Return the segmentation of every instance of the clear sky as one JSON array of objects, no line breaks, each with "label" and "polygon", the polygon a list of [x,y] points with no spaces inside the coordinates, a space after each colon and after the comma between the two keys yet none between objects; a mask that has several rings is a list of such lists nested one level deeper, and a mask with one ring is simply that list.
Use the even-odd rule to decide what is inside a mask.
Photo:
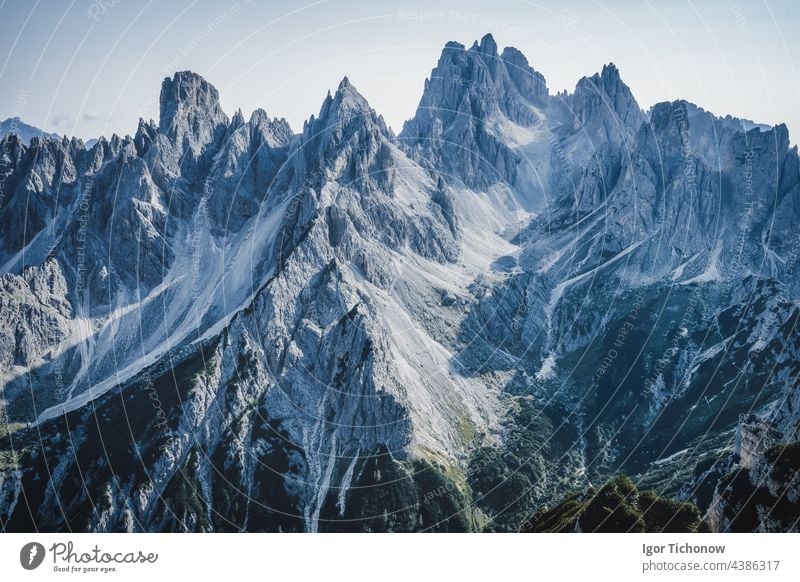
[{"label": "clear sky", "polygon": [[136,2],[132,0],[0,0],[0,119],[17,116],[45,130],[87,138],[135,131],[139,116],[157,119],[160,82],[174,71],[190,69],[204,76],[220,90],[223,109],[231,116],[239,106],[246,115],[259,106],[273,116],[286,117],[296,132],[345,74],[397,132],[416,107],[424,83],[447,40],[468,44],[490,31],[500,47],[517,46],[546,78],[551,91],[572,90],[580,77],[599,71],[605,62],[614,61],[643,109],[663,100],[685,98],[719,115],[730,114],[769,124],[787,122],[793,144],[800,135],[800,0],[670,0],[574,2],[568,7],[546,0],[420,0],[393,2],[378,0],[217,1],[187,0]]}]

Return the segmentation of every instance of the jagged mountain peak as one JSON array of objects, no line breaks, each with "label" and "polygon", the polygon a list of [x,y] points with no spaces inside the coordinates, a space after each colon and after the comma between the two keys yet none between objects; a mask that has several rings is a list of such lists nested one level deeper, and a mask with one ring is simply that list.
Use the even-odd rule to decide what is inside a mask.
[{"label": "jagged mountain peak", "polygon": [[523,53],[514,47],[505,47],[502,54],[498,54],[498,46],[492,34],[487,34],[479,41],[475,40],[469,49],[459,42],[451,41],[445,44],[436,67],[425,84],[426,93],[431,85],[436,86],[436,78],[441,77],[454,79],[456,83],[467,86],[477,86],[492,89],[502,88],[509,77],[525,100],[541,101],[547,94],[546,82],[543,76],[532,68]]},{"label": "jagged mountain peak", "polygon": [[507,63],[518,66],[522,68],[530,66],[526,56],[518,49],[511,46],[505,47],[500,55],[500,59]]},{"label": "jagged mountain peak", "polygon": [[458,50],[462,51],[466,49],[465,45],[457,41],[449,41],[446,42],[443,50]]},{"label": "jagged mountain peak", "polygon": [[581,77],[576,84],[575,93],[580,91],[594,88],[599,89],[609,94],[621,91],[630,93],[630,88],[624,83],[619,69],[612,61],[603,65],[602,69],[592,75]]},{"label": "jagged mountain peak", "polygon": [[219,103],[219,94],[216,88],[201,76],[191,71],[179,71],[172,78],[166,77],[162,83],[160,102],[160,113],[159,130],[185,151],[190,149],[195,158],[202,153],[204,147],[218,138],[220,133],[228,124],[228,120]]},{"label": "jagged mountain peak", "polygon": [[340,114],[344,113],[348,114],[363,115],[374,113],[367,100],[356,88],[350,81],[346,75],[340,83],[332,100],[330,112],[334,111]]},{"label": "jagged mountain peak", "polygon": [[719,116],[692,102],[684,99],[675,99],[677,100],[659,102],[652,105],[647,112],[648,119],[663,118],[666,112],[671,110],[678,111],[686,118],[688,123],[704,121],[715,123],[718,127],[737,131],[748,131],[755,129],[765,132],[778,127],[756,122],[752,120],[731,115]]},{"label": "jagged mountain peak", "polygon": [[0,136],[0,151],[3,159],[14,160],[14,161],[19,160],[25,148],[25,145],[23,139],[19,134],[13,132]]},{"label": "jagged mountain peak", "polygon": [[291,132],[290,126],[286,118],[270,117],[266,110],[262,108],[257,108],[252,112],[248,121],[249,125],[254,128],[265,127],[284,126],[287,130]]},{"label": "jagged mountain peak", "polygon": [[192,113],[203,114],[228,121],[219,104],[219,95],[218,90],[201,76],[191,71],[179,71],[174,74],[172,78],[166,77],[162,82],[160,101],[160,130],[167,134],[179,120],[180,115]]},{"label": "jagged mountain peak", "polygon": [[406,122],[400,136],[404,144],[421,163],[432,163],[443,169],[446,175],[471,187],[483,187],[498,181],[514,182],[518,160],[510,147],[533,138],[535,132],[531,128],[542,121],[541,110],[547,106],[548,91],[544,77],[532,68],[522,53],[515,48],[506,48],[499,57],[496,43],[492,35],[486,35],[467,50],[460,43],[450,42],[444,48],[437,64],[427,80],[414,118]]},{"label": "jagged mountain peak", "polygon": [[607,63],[601,70],[590,77],[582,77],[576,85],[575,91],[568,99],[569,105],[573,119],[573,128],[586,134],[590,140],[600,143],[606,141],[622,142],[630,138],[646,120],[645,116],[635,99],[629,87],[623,81],[619,70],[614,63]]},{"label": "jagged mountain peak", "polygon": [[[391,146],[397,140],[382,117],[373,110],[364,96],[360,94],[346,76],[332,96],[329,92],[321,106],[318,116],[313,116],[304,123],[303,132],[297,147],[301,150],[302,168],[298,169],[297,175],[315,182],[324,174],[333,179],[340,177],[366,185],[371,184],[374,180],[383,181],[390,179],[391,174],[388,170],[392,163]],[[379,173],[371,177],[367,176],[374,171]]]},{"label": "jagged mountain peak", "polygon": [[266,111],[262,108],[258,108],[252,112],[248,124],[253,135],[260,135],[263,141],[271,147],[282,147],[288,145],[294,135],[290,125],[285,118],[270,118]]},{"label": "jagged mountain peak", "polygon": [[[139,118],[137,130],[134,138],[134,142],[139,155],[143,155],[158,132],[158,127],[152,119],[147,122],[142,118]],[[101,137],[98,143],[105,140]]]},{"label": "jagged mountain peak", "polygon": [[631,101],[635,102],[629,87],[623,82],[619,69],[612,61],[603,66],[601,70],[588,77],[583,77],[577,82],[576,86],[575,93],[586,90],[599,90],[612,97],[618,93],[622,94]]},{"label": "jagged mountain peak", "polygon": [[257,126],[267,122],[270,120],[269,116],[266,111],[262,108],[256,108],[251,114],[249,121],[250,125]]},{"label": "jagged mountain peak", "polygon": [[245,122],[243,114],[241,108],[238,108],[234,115],[231,119],[230,128],[232,131],[239,128],[243,126]]},{"label": "jagged mountain peak", "polygon": [[475,42],[470,50],[475,50],[479,52],[483,55],[492,58],[497,56],[497,44],[492,34],[488,33],[481,38],[480,43],[476,40]]},{"label": "jagged mountain peak", "polygon": [[618,68],[613,62],[609,62],[603,66],[601,71],[600,76],[606,78],[613,78],[620,79],[620,73]]},{"label": "jagged mountain peak", "polygon": [[335,94],[328,93],[321,106],[318,117],[312,116],[304,125],[304,137],[309,138],[323,132],[328,132],[332,129],[338,131],[353,124],[368,126],[374,126],[389,139],[394,139],[382,116],[378,115],[370,106],[366,98],[356,89],[346,75],[339,84]]}]

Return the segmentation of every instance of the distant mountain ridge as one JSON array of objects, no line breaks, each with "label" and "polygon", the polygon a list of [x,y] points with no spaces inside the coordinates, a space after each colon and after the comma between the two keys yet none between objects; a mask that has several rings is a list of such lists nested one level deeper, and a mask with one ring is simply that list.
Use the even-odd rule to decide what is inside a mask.
[{"label": "distant mountain ridge", "polygon": [[0,137],[4,137],[10,133],[16,133],[25,144],[29,144],[32,138],[45,138],[60,139],[60,136],[54,133],[47,133],[40,129],[24,122],[18,117],[11,117],[0,122]]}]

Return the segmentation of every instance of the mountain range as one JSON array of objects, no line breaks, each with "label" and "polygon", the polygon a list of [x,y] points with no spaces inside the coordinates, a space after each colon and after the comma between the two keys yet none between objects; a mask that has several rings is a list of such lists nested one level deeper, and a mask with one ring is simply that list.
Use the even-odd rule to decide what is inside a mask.
[{"label": "mountain range", "polygon": [[767,126],[713,114],[681,99],[642,110],[614,64],[578,81],[573,93],[551,93],[543,76],[514,48],[499,49],[490,34],[470,46],[448,42],[425,84],[416,113],[397,136],[346,77],[299,132],[262,110],[226,116],[213,85],[189,70],[163,80],[158,121],[140,120],[134,136],[102,138],[88,148],[77,138],[3,136],[0,176],[0,529],[15,531],[797,531],[800,517],[800,393],[800,276],[800,158],[785,125]]},{"label": "mountain range", "polygon": [[47,138],[60,139],[59,135],[52,133],[48,133],[36,127],[30,125],[24,122],[17,116],[12,118],[8,118],[0,122],[0,139],[11,133],[15,133],[24,144],[29,144],[32,138]]}]

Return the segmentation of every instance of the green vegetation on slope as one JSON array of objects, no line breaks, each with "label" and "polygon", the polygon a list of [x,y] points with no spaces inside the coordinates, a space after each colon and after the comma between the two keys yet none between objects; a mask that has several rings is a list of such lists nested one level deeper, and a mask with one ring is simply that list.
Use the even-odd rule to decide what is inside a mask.
[{"label": "green vegetation on slope", "polygon": [[597,491],[591,490],[584,493],[574,493],[553,508],[535,513],[521,530],[527,532],[664,532],[691,532],[706,531],[699,509],[695,505],[663,497],[652,491],[639,491],[627,476],[617,476]]}]

